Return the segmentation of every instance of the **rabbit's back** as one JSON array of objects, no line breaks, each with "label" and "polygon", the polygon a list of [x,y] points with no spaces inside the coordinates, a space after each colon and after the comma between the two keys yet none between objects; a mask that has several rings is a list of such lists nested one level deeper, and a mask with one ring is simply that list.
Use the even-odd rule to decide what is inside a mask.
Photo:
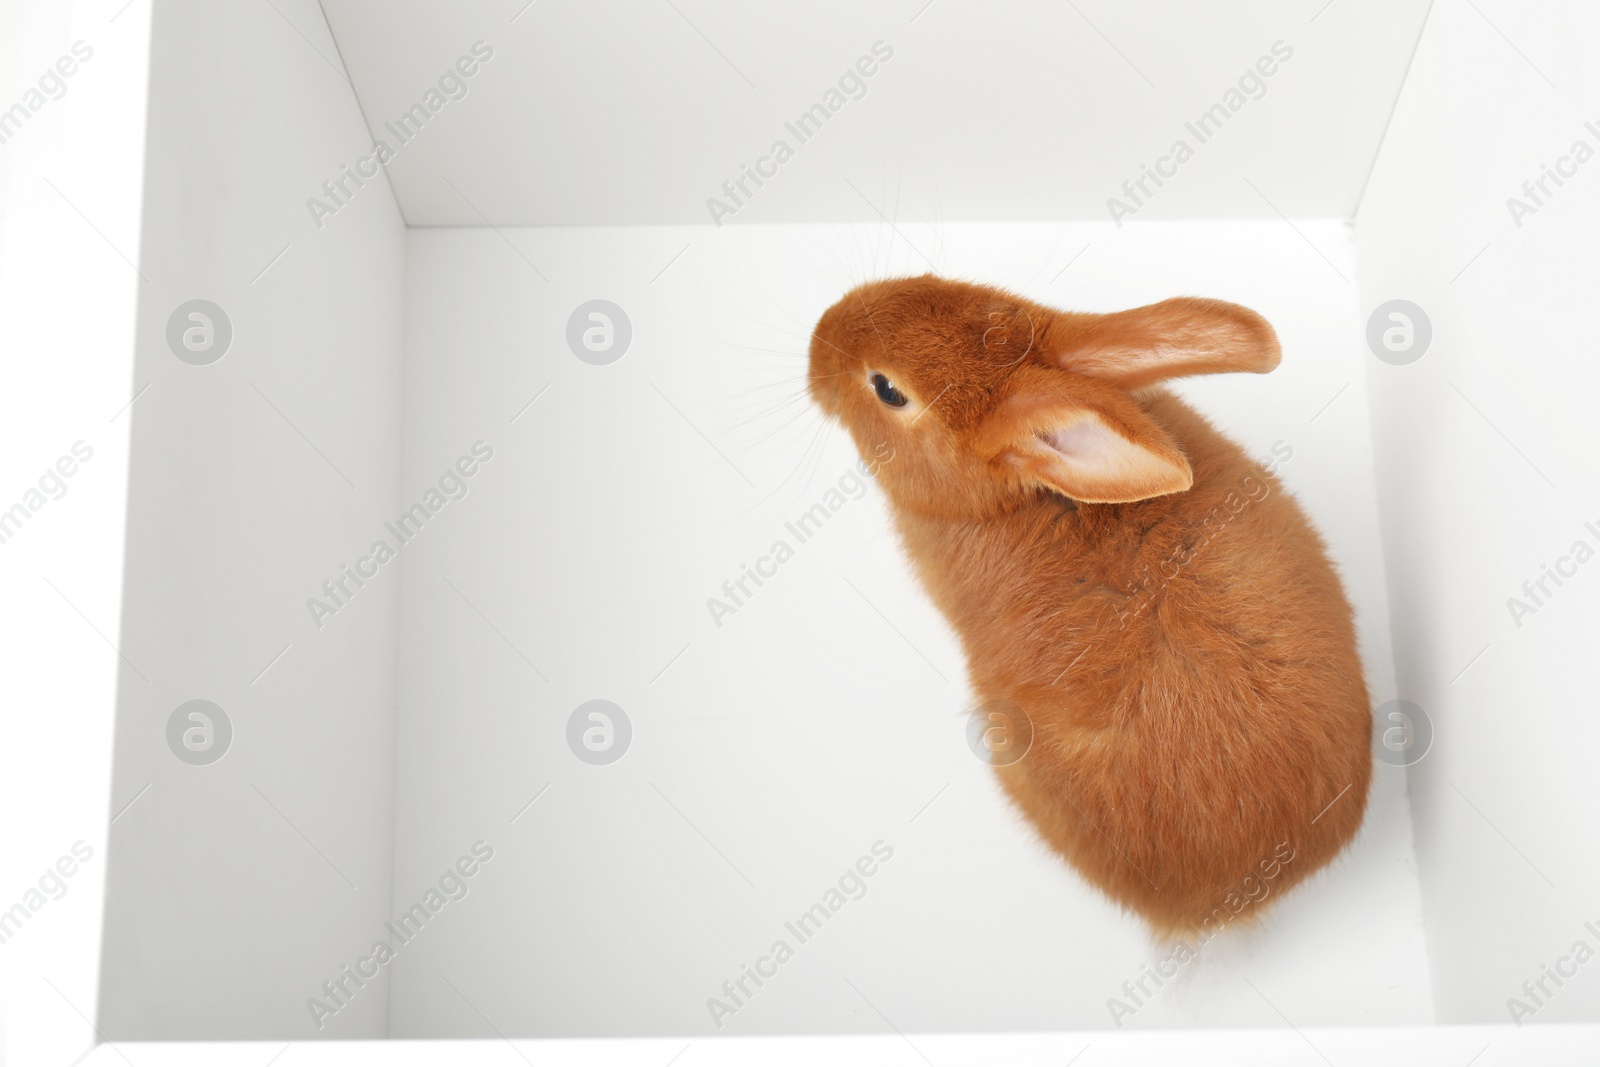
[{"label": "rabbit's back", "polygon": [[1190,491],[1122,505],[1078,505],[1054,496],[987,522],[951,523],[901,515],[905,545],[934,598],[962,637],[979,700],[1008,702],[1025,713],[1034,736],[1026,757],[999,770],[1003,785],[1050,845],[1113,898],[1170,932],[1226,924],[1320,868],[1340,850],[1360,826],[1370,772],[1370,715],[1349,605],[1321,541],[1294,500],[1240,449],[1171,395],[1152,391],[1139,402],[1182,445],[1196,476]]}]

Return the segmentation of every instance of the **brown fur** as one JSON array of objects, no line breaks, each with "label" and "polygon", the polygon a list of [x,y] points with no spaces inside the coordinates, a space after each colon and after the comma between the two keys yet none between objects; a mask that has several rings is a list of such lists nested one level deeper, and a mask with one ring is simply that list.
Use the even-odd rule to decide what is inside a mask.
[{"label": "brown fur", "polygon": [[[1361,826],[1370,772],[1370,713],[1348,602],[1317,534],[1290,495],[1191,408],[1151,383],[1185,373],[1273,369],[1280,359],[1276,335],[1259,315],[1234,305],[1188,297],[1111,315],[1061,313],[996,289],[928,276],[864,284],[822,315],[811,344],[810,389],[819,406],[846,425],[863,456],[894,455],[876,471],[917,574],[962,639],[978,701],[1007,702],[1025,712],[1034,736],[1025,758],[996,770],[1008,794],[1045,840],[1091,882],[1165,934],[1214,928],[1245,916],[1332,860]],[[909,399],[902,409],[881,402],[870,383],[874,373],[885,374]]]}]

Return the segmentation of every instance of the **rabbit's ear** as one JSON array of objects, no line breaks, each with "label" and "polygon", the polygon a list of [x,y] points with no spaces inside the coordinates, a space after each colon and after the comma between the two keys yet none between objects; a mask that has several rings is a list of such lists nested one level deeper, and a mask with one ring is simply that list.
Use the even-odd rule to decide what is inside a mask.
[{"label": "rabbit's ear", "polygon": [[1107,315],[1065,315],[1056,317],[1044,342],[1044,352],[1063,369],[1113,383],[1123,388],[1135,388],[1168,378],[1204,373],[1245,371],[1263,373],[1278,367],[1282,353],[1274,329],[1259,314],[1236,304],[1186,296]]},{"label": "rabbit's ear", "polygon": [[1114,389],[1085,382],[1066,396],[1059,383],[1049,382],[1042,388],[1016,393],[987,418],[981,432],[982,444],[999,474],[1039,485],[1085,503],[1124,503],[1187,490],[1194,482],[1190,465],[1173,440],[1130,399]]}]

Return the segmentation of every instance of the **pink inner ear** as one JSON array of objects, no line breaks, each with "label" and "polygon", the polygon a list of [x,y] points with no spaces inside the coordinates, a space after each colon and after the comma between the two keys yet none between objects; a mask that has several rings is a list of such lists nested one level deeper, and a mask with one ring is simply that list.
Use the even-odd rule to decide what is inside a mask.
[{"label": "pink inner ear", "polygon": [[1098,430],[1103,437],[1103,430],[1097,420],[1084,418],[1066,427],[1040,434],[1056,450],[1073,457],[1083,457],[1095,451],[1095,441]]},{"label": "pink inner ear", "polygon": [[1131,445],[1093,416],[1080,419],[1066,426],[1041,433],[1040,438],[1062,456],[1079,472],[1093,478],[1104,478],[1133,474],[1147,465],[1148,455],[1141,449]]},{"label": "pink inner ear", "polygon": [[1126,502],[1188,489],[1192,483],[1191,471],[1180,458],[1176,463],[1129,439],[1092,413],[1080,413],[1072,422],[1037,433],[1039,444],[1048,450],[1050,471],[1044,477],[1065,495],[1092,502]]}]

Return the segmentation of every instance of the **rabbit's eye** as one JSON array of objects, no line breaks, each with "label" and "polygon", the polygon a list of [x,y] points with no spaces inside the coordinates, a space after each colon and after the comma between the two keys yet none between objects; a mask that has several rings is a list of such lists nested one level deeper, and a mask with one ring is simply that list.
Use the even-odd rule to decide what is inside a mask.
[{"label": "rabbit's eye", "polygon": [[887,377],[880,373],[872,376],[871,383],[879,399],[885,404],[896,408],[905,406],[907,399],[905,395],[899,391]]}]

